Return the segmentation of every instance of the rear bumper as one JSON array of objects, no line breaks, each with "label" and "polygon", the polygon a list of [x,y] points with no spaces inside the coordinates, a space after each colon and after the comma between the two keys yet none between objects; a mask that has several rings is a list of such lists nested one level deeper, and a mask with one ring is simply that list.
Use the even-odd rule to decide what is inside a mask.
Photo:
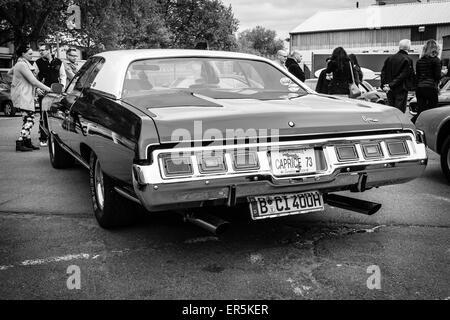
[{"label": "rear bumper", "polygon": [[[133,183],[135,192],[144,207],[150,211],[157,211],[196,207],[207,205],[225,205],[232,206],[241,202],[246,202],[249,196],[269,195],[316,190],[325,193],[347,190],[357,191],[361,192],[372,187],[404,183],[419,177],[425,169],[427,164],[426,146],[411,139],[407,141],[411,154],[402,158],[386,158],[375,161],[359,161],[351,163],[342,163],[337,160],[333,146],[329,145],[329,141],[321,143],[328,162],[328,170],[319,174],[304,176],[277,177],[272,174],[270,164],[265,168],[263,164],[259,171],[246,173],[226,175],[221,177],[195,177],[188,179],[167,180],[163,179],[156,160],[152,165],[133,165]],[[316,142],[301,142],[310,145]]]}]

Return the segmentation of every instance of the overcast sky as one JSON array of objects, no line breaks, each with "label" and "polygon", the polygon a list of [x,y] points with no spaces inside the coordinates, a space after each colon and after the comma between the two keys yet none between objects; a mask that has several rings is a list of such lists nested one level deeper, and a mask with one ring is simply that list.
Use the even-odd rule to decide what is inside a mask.
[{"label": "overcast sky", "polygon": [[[289,32],[315,13],[321,10],[325,10],[341,8],[355,8],[357,0],[221,0],[227,7],[230,3],[233,9],[234,15],[239,21],[239,33],[244,30],[253,28],[259,25],[276,31],[278,37],[284,39],[289,37]],[[375,3],[375,0],[358,0],[361,8]]]}]

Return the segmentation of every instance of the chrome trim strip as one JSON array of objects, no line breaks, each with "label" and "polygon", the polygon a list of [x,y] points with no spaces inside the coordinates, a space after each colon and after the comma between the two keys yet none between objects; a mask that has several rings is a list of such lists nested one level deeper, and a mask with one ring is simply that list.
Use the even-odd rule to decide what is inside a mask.
[{"label": "chrome trim strip", "polygon": [[132,201],[141,205],[141,202],[136,198],[124,190],[116,186],[115,185],[114,189],[117,193],[125,198],[126,198],[131,201]]},{"label": "chrome trim strip", "polygon": [[[324,133],[307,133],[309,134],[293,135],[284,135],[283,138],[289,138],[296,137],[300,138],[303,136],[315,136],[324,135]],[[396,133],[399,134],[406,134],[410,133],[414,134],[411,130],[407,129],[399,128],[394,128],[387,130],[389,131],[393,131],[398,130],[403,132],[400,133]],[[270,138],[276,138],[272,136],[258,136],[256,137],[250,137],[248,138],[253,140],[256,139],[266,140],[266,141]],[[202,140],[192,140],[188,141],[183,141],[183,143],[196,143],[200,144],[204,141]],[[146,153],[144,154],[148,155],[148,148],[152,146],[159,145],[160,145],[164,143],[153,143],[146,146]],[[376,129],[371,131],[372,132],[379,132],[388,131],[385,129]],[[332,132],[328,133],[325,133],[330,135],[337,134],[342,134],[342,132]],[[177,141],[167,141],[169,142],[163,142],[165,143],[163,144],[177,143]],[[357,132],[361,132],[359,131],[348,131],[344,133],[349,133],[349,134]],[[196,148],[204,148],[200,146]],[[226,142],[228,140],[225,140],[225,144]],[[233,146],[237,146],[239,145],[235,145]],[[334,138],[337,139],[339,138]]]},{"label": "chrome trim strip", "polygon": [[[159,165],[160,161],[155,161],[150,165],[137,165],[142,173],[143,181],[147,184],[166,184],[214,179],[223,179],[237,177],[253,177],[258,175],[262,175],[270,177],[274,183],[288,181],[293,179],[298,180],[305,180],[305,183],[312,178],[318,180],[322,180],[329,177],[338,170],[344,168],[350,168],[354,166],[369,165],[386,165],[400,162],[417,161],[426,160],[427,158],[425,145],[416,143],[414,135],[411,133],[376,135],[341,138],[322,139],[298,141],[278,142],[245,144],[237,145],[214,146],[170,149],[158,149],[153,152],[153,159],[160,159],[161,154],[174,152],[180,154],[183,152],[189,153],[193,159],[196,152],[203,151],[221,150],[225,151],[242,148],[247,149],[269,148],[273,147],[278,148],[286,147],[299,148],[303,148],[307,146],[312,146],[321,147],[323,150],[327,166],[326,170],[317,172],[311,174],[298,176],[293,175],[279,176],[275,176],[272,172],[268,157],[266,156],[267,150],[257,151],[258,158],[260,165],[260,169],[255,171],[237,171],[233,170],[232,166],[228,166],[226,172],[218,174],[200,174],[197,168],[194,165],[194,174],[182,177],[165,177],[160,170]],[[401,156],[391,156],[386,152],[382,158],[376,159],[364,159],[360,145],[361,141],[381,140],[381,148],[383,152],[387,151],[383,140],[393,138],[406,140],[410,153],[409,155]],[[348,144],[354,143],[359,154],[359,161],[352,161],[342,162],[338,161],[334,145],[340,143]],[[196,162],[196,158],[192,160],[193,166]],[[227,157],[227,164],[232,161]]]},{"label": "chrome trim strip", "polygon": [[59,143],[60,147],[62,148],[72,156],[82,165],[87,169],[89,170],[90,168],[89,164],[85,162],[85,160],[76,154],[70,149],[68,147],[61,143]]}]

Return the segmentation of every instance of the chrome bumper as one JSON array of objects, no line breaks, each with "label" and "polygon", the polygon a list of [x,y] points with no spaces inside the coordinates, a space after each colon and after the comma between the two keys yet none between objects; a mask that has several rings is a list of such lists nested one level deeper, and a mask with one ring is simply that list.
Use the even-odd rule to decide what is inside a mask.
[{"label": "chrome bumper", "polygon": [[[258,171],[250,172],[230,172],[219,175],[199,175],[188,178],[164,179],[157,160],[150,165],[133,165],[133,184],[135,192],[144,207],[150,211],[157,211],[195,207],[206,205],[224,205],[233,206],[240,202],[247,202],[247,196],[268,195],[316,190],[326,193],[337,191],[349,190],[361,192],[370,188],[407,182],[420,176],[426,168],[427,163],[426,146],[422,143],[417,143],[414,136],[404,133],[391,135],[355,137],[343,139],[295,141],[280,143],[276,145],[296,148],[304,146],[322,146],[328,168],[322,172],[308,175],[279,177],[273,175],[269,161],[265,161],[264,155],[268,151],[258,151],[261,166]],[[348,144],[350,140],[357,146],[357,150],[362,151],[358,141],[370,141],[381,141],[381,146],[386,156],[377,160],[365,160],[360,151],[360,160],[346,163],[338,160],[334,146],[343,143]],[[381,139],[405,138],[410,152],[407,156],[397,157],[388,156],[386,146]],[[159,155],[170,150],[155,151],[154,160]],[[207,150],[209,147],[199,147],[197,151]],[[227,161],[232,161],[228,156]]]}]

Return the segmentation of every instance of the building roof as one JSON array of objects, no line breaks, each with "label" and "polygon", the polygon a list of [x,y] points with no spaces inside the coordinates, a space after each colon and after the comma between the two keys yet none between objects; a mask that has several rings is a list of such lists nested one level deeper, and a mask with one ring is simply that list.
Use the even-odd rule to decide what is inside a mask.
[{"label": "building roof", "polygon": [[375,5],[363,8],[344,9],[328,11],[321,11],[312,16],[290,32],[291,34],[300,33],[307,33],[327,31],[366,29],[412,26],[436,24],[450,24],[450,1],[443,2],[415,3],[392,5],[385,5],[381,6]]}]

